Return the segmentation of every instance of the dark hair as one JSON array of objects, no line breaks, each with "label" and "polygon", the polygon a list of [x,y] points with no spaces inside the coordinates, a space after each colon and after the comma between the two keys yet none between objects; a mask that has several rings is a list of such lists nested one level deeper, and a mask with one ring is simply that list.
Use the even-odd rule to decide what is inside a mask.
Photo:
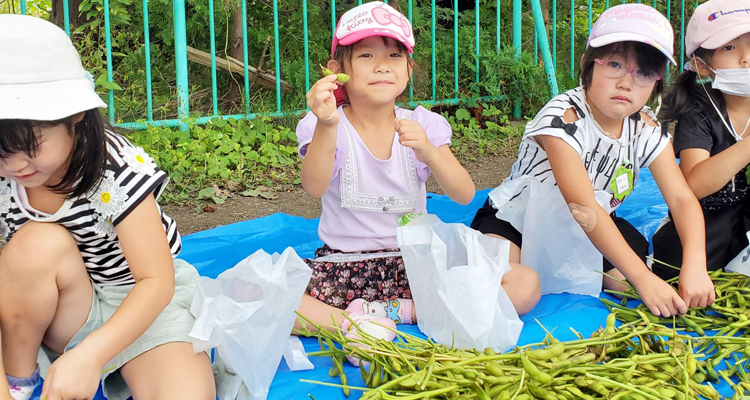
[{"label": "dark hair", "polygon": [[[696,118],[704,111],[713,109],[709,96],[720,110],[725,110],[725,102],[721,92],[708,85],[704,87],[696,81],[701,77],[695,72],[686,70],[677,77],[672,85],[670,85],[670,89],[665,96],[662,110],[659,117],[660,121],[667,122],[679,120],[684,118],[689,122]],[[715,51],[698,48],[693,55],[708,63],[711,59]]]},{"label": "dark hair", "polygon": [[73,138],[73,144],[68,161],[68,168],[59,184],[48,187],[56,193],[64,194],[72,198],[78,197],[97,187],[105,172],[107,158],[105,132],[105,124],[98,109],[93,109],[85,112],[82,120],[78,124],[73,124],[74,115],[57,121],[7,120],[0,120],[0,158],[5,158],[22,151],[31,157],[36,157],[40,146],[35,129],[60,125],[64,124]]},{"label": "dark hair", "polygon": [[656,73],[662,78],[656,82],[651,96],[660,95],[664,88],[664,83],[666,76],[667,59],[659,50],[650,45],[644,43],[631,41],[623,41],[614,43],[600,47],[588,47],[583,56],[580,77],[584,90],[588,90],[591,84],[595,60],[600,59],[612,54],[617,54],[627,59],[631,53],[634,55],[638,68]]}]

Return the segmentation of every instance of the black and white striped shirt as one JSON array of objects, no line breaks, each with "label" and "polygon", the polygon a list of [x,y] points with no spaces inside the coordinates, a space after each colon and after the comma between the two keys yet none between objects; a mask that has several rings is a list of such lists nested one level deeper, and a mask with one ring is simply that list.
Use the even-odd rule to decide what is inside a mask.
[{"label": "black and white striped shirt", "polygon": [[[527,126],[518,153],[518,157],[512,167],[510,175],[504,182],[509,182],[522,177],[533,177],[542,182],[556,184],[549,161],[545,152],[535,140],[538,135],[547,135],[562,139],[579,153],[589,176],[593,189],[606,192],[611,196],[610,205],[612,211],[623,202],[614,198],[611,183],[615,170],[627,160],[633,165],[634,187],[638,179],[639,168],[646,167],[660,154],[670,141],[669,136],[662,134],[661,127],[649,126],[647,122],[631,118],[624,119],[622,133],[619,140],[608,137],[596,126],[585,104],[585,94],[579,86],[557,96],[547,103]],[[575,123],[565,124],[562,120],[563,114],[573,107],[579,119]],[[644,106],[641,112],[647,115],[655,121],[656,117],[650,109]]]},{"label": "black and white striped shirt", "polygon": [[[114,229],[122,221],[152,192],[157,200],[169,181],[167,174],[157,168],[153,160],[139,147],[133,146],[127,139],[113,132],[107,132],[107,164],[105,176],[97,188],[85,196],[75,199],[67,199],[60,209],[52,215],[33,209],[28,202],[25,189],[10,179],[0,177],[0,233],[9,241],[14,233],[29,221],[52,222],[65,226],[76,241],[90,277],[95,283],[105,285],[120,285],[133,284],[134,280]],[[181,239],[176,227],[176,223],[159,208],[162,222],[173,257],[177,256],[181,250]]]}]

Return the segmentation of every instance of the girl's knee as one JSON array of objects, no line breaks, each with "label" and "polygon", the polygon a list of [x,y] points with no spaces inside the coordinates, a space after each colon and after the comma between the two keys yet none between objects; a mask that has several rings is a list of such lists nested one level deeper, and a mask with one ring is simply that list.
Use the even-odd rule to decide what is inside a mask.
[{"label": "girl's knee", "polygon": [[123,366],[121,371],[135,399],[180,399],[213,400],[216,396],[215,382],[209,357],[204,353],[194,353],[190,344],[182,342],[174,342],[159,346],[140,355]]},{"label": "girl's knee", "polygon": [[80,259],[80,253],[73,237],[63,226],[52,223],[45,223],[29,222],[19,229],[13,236],[7,244],[0,255],[0,270],[8,272],[16,268],[21,268],[25,271],[32,269],[40,269],[53,268],[60,265],[61,261],[74,257]]},{"label": "girl's knee", "polygon": [[520,316],[530,311],[534,308],[541,298],[541,286],[539,276],[536,271],[529,267],[519,264],[511,263],[512,270],[508,274],[508,279],[502,283],[507,292],[508,290],[512,302]]}]

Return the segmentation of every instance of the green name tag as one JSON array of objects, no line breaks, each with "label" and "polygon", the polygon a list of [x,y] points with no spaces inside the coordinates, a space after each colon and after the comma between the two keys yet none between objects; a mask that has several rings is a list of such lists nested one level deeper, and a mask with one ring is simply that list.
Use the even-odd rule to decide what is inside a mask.
[{"label": "green name tag", "polygon": [[626,159],[621,166],[616,169],[611,182],[611,186],[615,199],[622,200],[632,192],[633,188],[633,167]]}]

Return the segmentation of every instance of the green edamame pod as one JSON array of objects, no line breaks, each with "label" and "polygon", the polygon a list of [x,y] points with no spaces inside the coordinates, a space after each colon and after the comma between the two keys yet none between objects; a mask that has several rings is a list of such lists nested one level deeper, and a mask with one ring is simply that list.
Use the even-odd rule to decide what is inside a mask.
[{"label": "green edamame pod", "polygon": [[475,392],[477,395],[478,400],[491,400],[490,396],[486,393],[482,387],[476,383],[474,383],[473,388]]},{"label": "green edamame pod", "polygon": [[505,375],[502,369],[502,368],[497,365],[490,363],[489,363],[485,365],[485,369],[492,375],[496,377],[501,377]]},{"label": "green edamame pod", "polygon": [[677,391],[673,389],[664,387],[659,387],[661,388],[657,388],[657,390],[661,396],[663,396],[666,398],[672,398],[676,397],[676,395]]},{"label": "green edamame pod", "polygon": [[397,358],[393,356],[389,356],[388,359],[390,365],[392,370],[397,373],[402,371],[402,367],[401,363]]},{"label": "green edamame pod", "polygon": [[350,390],[348,386],[348,379],[345,373],[342,372],[340,375],[340,378],[343,386],[342,390],[345,396],[348,397],[350,394]]},{"label": "green edamame pod", "polygon": [[532,379],[540,383],[545,384],[550,384],[553,380],[552,376],[538,369],[526,356],[522,355],[521,358],[523,366],[526,371]]},{"label": "green edamame pod", "polygon": [[[336,75],[338,83],[343,84],[349,81],[350,80],[350,76],[346,74],[342,73],[337,73]],[[320,65],[322,73],[325,76],[333,75],[335,73],[334,72],[327,68],[321,65]]]},{"label": "green edamame pod", "polygon": [[705,336],[705,333],[703,329],[694,321],[692,319],[686,318],[682,315],[680,315],[679,318],[681,322],[701,336]]},{"label": "green edamame pod", "polygon": [[538,349],[527,352],[527,357],[538,360],[548,360],[554,357],[560,356],[564,352],[565,348],[565,344],[562,342],[558,342],[544,349]]}]

